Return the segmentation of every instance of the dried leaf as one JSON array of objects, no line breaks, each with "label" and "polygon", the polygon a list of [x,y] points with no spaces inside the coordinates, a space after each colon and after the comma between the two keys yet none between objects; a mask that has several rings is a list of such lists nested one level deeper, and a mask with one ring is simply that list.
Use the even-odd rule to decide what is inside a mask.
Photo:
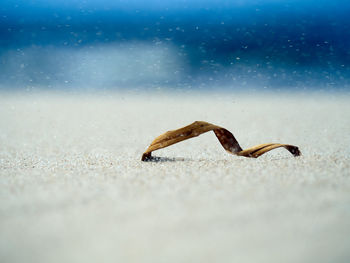
[{"label": "dried leaf", "polygon": [[209,131],[213,131],[223,147],[228,153],[240,156],[256,158],[262,155],[267,152],[276,148],[283,147],[295,156],[302,155],[297,146],[285,144],[273,143],[262,144],[243,150],[231,132],[219,126],[209,123],[202,121],[196,121],[189,125],[182,128],[176,130],[168,131],[161,135],[156,138],[142,155],[142,161],[148,161],[153,160],[151,153],[156,150],[167,147],[174,144],[200,135]]}]

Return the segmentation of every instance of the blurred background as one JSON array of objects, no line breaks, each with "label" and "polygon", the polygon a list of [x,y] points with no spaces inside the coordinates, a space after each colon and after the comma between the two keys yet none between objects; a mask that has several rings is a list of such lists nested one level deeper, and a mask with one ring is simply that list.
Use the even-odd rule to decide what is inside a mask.
[{"label": "blurred background", "polygon": [[109,89],[128,90],[151,89],[210,90],[217,89],[254,90],[275,89],[302,90],[350,90],[350,1],[346,0],[211,0],[150,0],[146,1],[136,0],[17,0],[2,0],[0,4],[0,89],[31,89],[35,88],[52,90],[71,89],[88,89],[92,90]]}]

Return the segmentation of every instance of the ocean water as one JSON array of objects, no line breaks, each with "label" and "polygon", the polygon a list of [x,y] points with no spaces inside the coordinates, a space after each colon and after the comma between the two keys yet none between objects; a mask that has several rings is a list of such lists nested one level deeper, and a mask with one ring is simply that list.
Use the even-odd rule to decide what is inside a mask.
[{"label": "ocean water", "polygon": [[49,2],[2,1],[0,21],[0,89],[58,89],[71,90],[82,89],[173,90],[204,90],[227,89],[243,91],[250,90],[333,90],[346,91],[350,89],[350,21],[348,17],[350,6],[349,1],[301,1],[297,0],[279,1],[270,0],[230,1],[148,1],[147,5],[140,1],[92,1],[86,2],[57,0]]}]

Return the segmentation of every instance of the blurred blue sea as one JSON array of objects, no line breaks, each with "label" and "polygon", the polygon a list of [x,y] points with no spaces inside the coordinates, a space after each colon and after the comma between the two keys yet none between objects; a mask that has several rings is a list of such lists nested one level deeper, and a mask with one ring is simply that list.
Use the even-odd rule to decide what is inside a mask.
[{"label": "blurred blue sea", "polygon": [[350,90],[350,1],[340,0],[329,1],[323,0],[235,0],[231,1],[219,0],[210,1],[182,0],[163,1],[157,0],[142,1],[138,0],[126,1],[97,0],[85,1],[52,0],[20,1],[2,0],[0,4],[0,89],[26,89],[30,88],[53,89],[189,89],[233,89],[237,90],[254,89],[301,89]]}]

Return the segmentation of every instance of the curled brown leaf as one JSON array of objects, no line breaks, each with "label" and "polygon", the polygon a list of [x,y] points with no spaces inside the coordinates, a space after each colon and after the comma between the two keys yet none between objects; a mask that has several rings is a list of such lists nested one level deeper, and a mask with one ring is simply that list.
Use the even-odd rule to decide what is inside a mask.
[{"label": "curled brown leaf", "polygon": [[228,153],[240,156],[256,158],[274,149],[282,147],[289,151],[289,152],[295,156],[301,155],[300,149],[296,146],[286,144],[272,143],[262,144],[243,150],[231,132],[226,129],[216,125],[207,122],[201,121],[196,121],[189,125],[179,129],[169,131],[155,138],[151,144],[143,154],[141,161],[149,161],[153,160],[151,153],[156,150],[167,147],[174,144],[200,135],[209,131],[213,131],[223,147]]}]

